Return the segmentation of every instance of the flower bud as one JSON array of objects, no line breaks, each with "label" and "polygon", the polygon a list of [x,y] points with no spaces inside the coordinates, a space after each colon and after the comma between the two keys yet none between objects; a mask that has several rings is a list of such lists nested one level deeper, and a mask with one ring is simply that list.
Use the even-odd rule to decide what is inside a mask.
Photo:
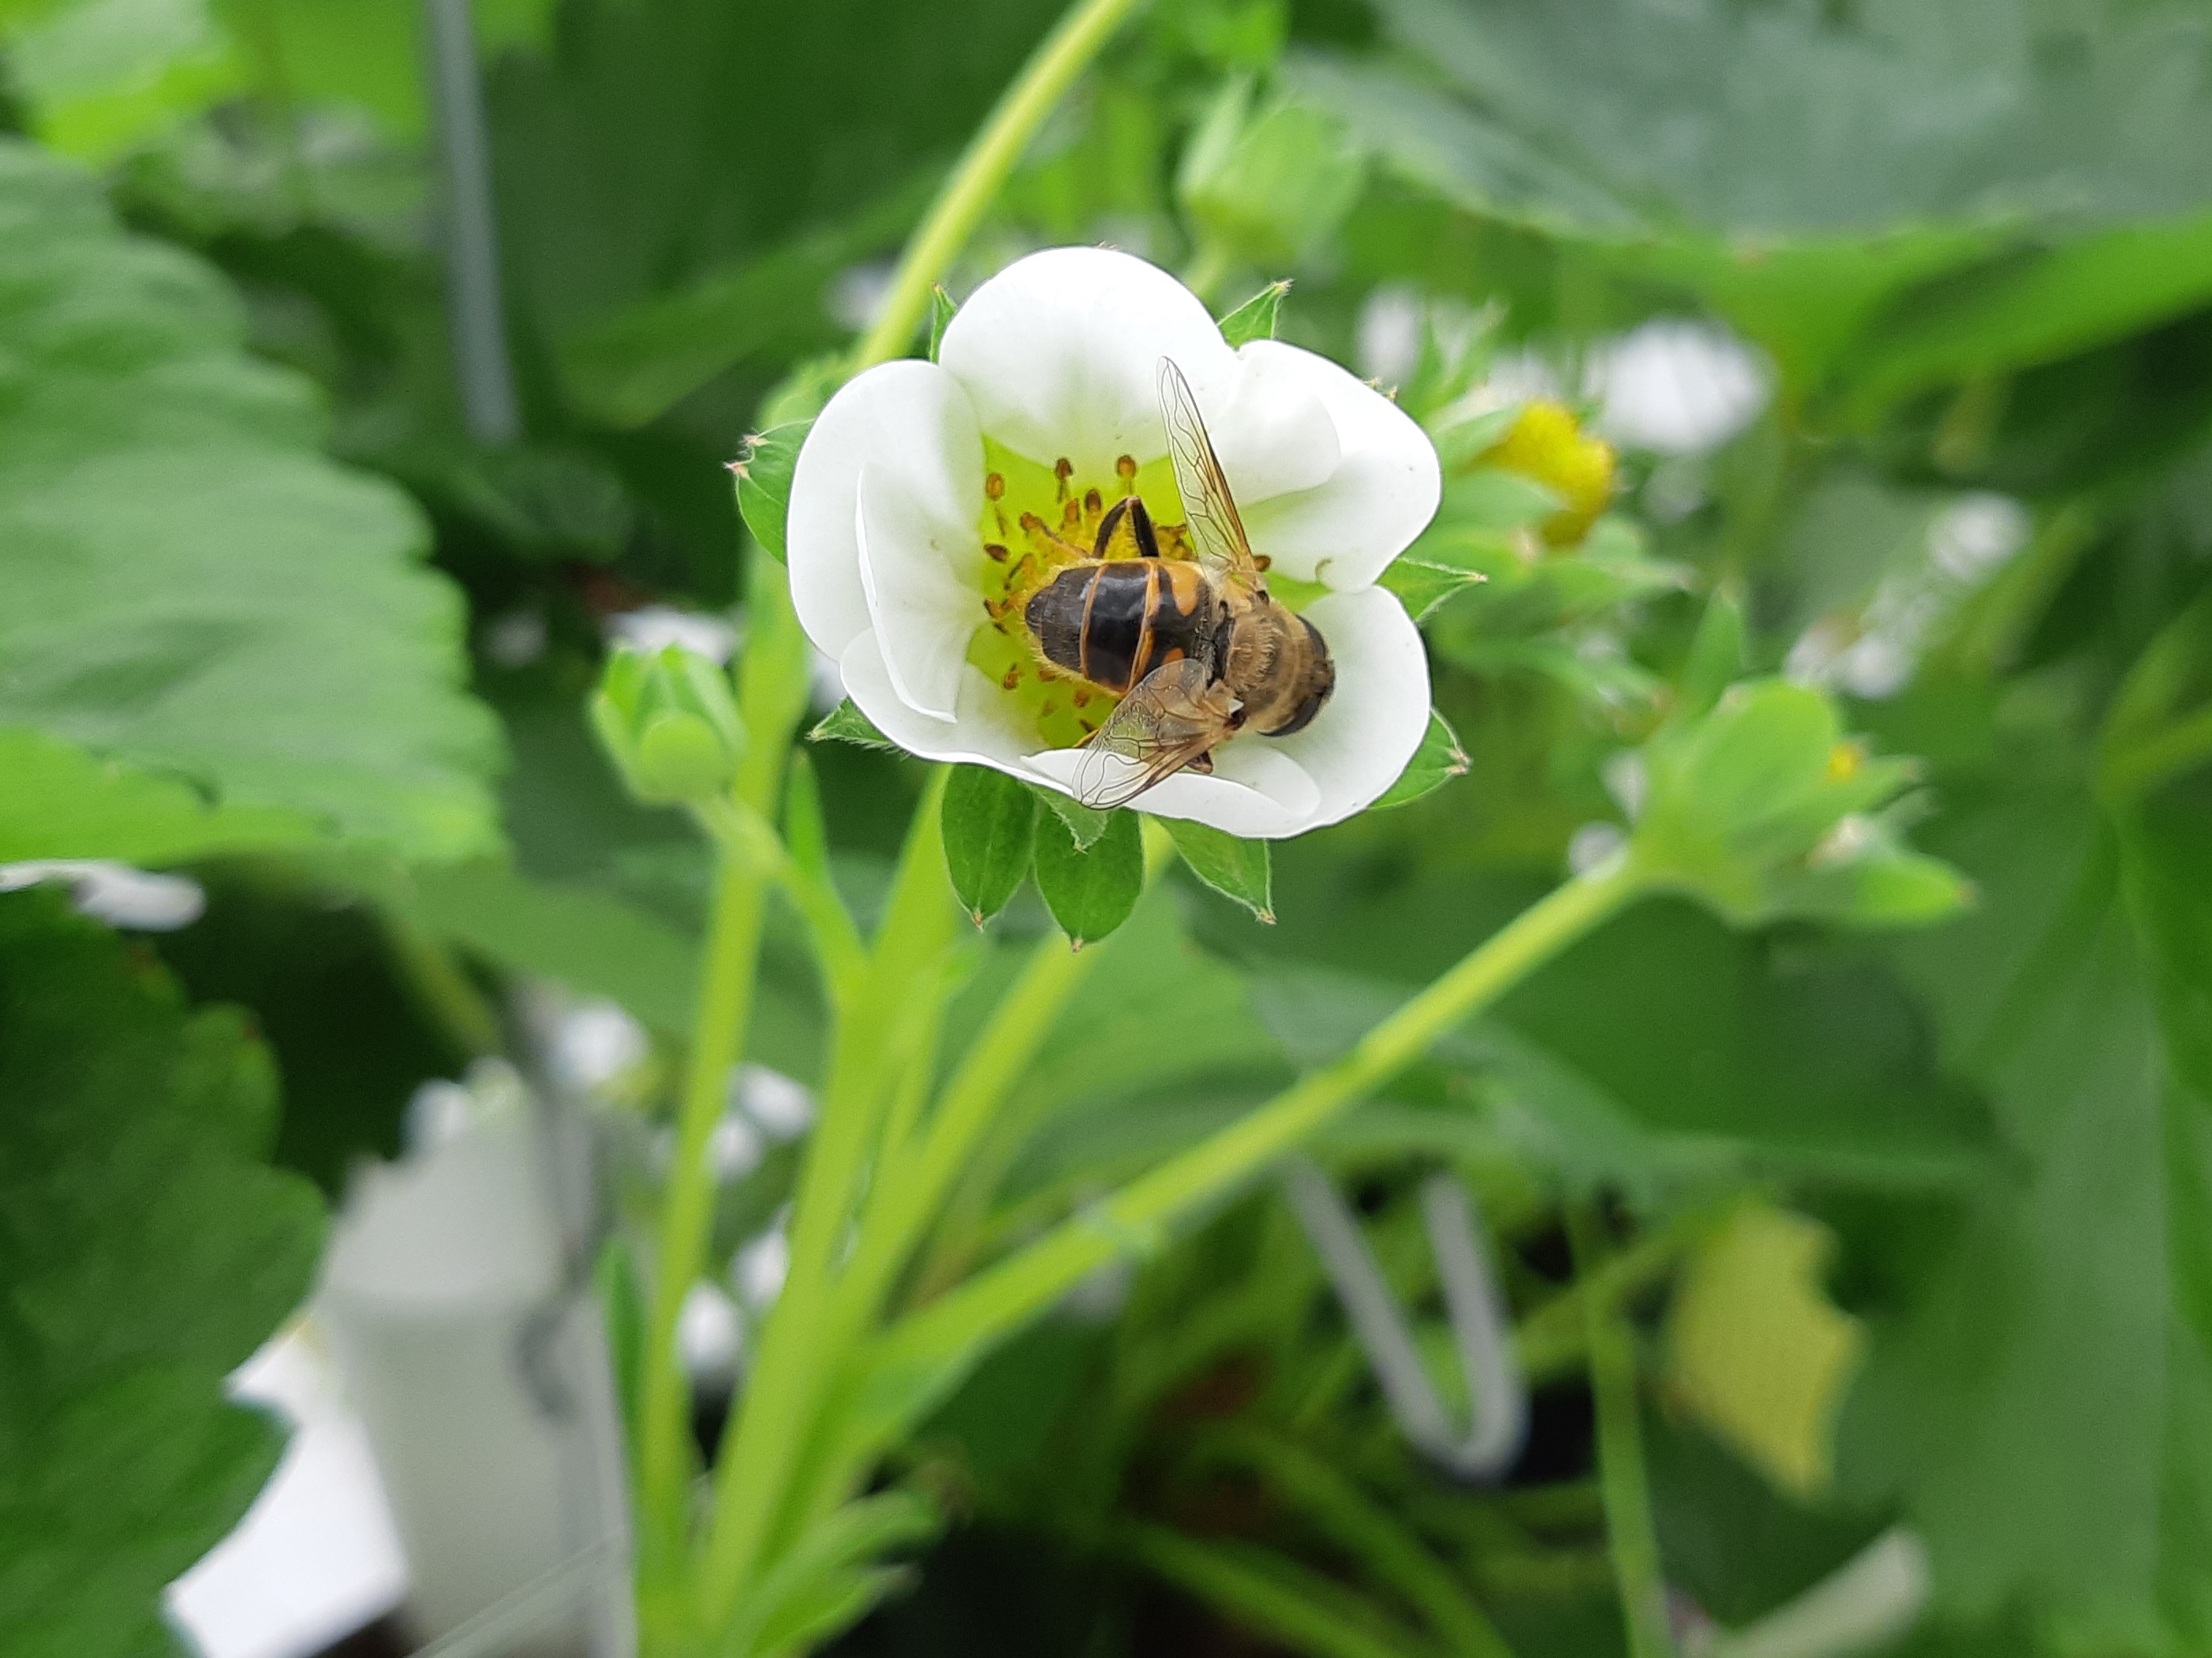
[{"label": "flower bud", "polygon": [[744,747],[744,733],[726,675],[711,662],[677,645],[653,653],[619,647],[608,657],[591,711],[595,731],[633,793],[649,804],[678,804],[708,799],[727,788]]}]

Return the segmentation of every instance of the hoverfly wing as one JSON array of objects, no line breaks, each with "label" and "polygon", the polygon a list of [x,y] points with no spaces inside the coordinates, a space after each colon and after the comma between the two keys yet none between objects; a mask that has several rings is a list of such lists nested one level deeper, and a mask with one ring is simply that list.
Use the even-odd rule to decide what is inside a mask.
[{"label": "hoverfly wing", "polygon": [[1214,683],[1204,664],[1187,658],[1154,670],[1123,698],[1104,724],[1087,740],[1072,784],[1076,799],[1097,811],[1121,807],[1202,756],[1234,732],[1235,700],[1224,687]]},{"label": "hoverfly wing", "polygon": [[1172,359],[1163,357],[1159,363],[1158,386],[1170,451],[1191,536],[1200,562],[1212,578],[1234,584],[1248,592],[1265,592],[1265,585],[1225,477],[1185,376]]}]

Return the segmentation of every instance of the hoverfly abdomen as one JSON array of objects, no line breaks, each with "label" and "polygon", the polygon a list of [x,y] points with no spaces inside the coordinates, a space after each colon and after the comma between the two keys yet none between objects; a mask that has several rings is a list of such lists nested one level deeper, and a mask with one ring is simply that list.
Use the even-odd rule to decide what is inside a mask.
[{"label": "hoverfly abdomen", "polygon": [[1048,661],[1108,690],[1124,694],[1155,668],[1188,657],[1214,665],[1220,605],[1196,566],[1149,558],[1094,562],[1066,568],[1028,601],[1024,617]]}]

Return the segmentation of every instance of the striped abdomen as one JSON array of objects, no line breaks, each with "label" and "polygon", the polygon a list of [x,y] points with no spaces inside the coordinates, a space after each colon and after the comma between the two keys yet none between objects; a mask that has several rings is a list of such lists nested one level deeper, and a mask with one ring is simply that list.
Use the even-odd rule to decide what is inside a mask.
[{"label": "striped abdomen", "polygon": [[1115,693],[1124,693],[1161,665],[1187,657],[1200,659],[1217,667],[1215,640],[1223,619],[1220,604],[1195,563],[1146,557],[1088,562],[1066,568],[1028,601],[1024,616],[1044,656],[1055,665]]}]

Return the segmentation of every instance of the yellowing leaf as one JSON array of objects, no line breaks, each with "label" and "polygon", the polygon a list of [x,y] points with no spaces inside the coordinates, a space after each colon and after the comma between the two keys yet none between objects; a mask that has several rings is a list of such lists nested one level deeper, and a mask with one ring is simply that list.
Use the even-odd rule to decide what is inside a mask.
[{"label": "yellowing leaf", "polygon": [[1668,1328],[1668,1375],[1676,1400],[1782,1488],[1803,1497],[1818,1494],[1831,1478],[1835,1421],[1846,1385],[1859,1362],[1866,1338],[1859,1322],[1832,1304],[1821,1282],[1834,1242],[1826,1228],[1805,1218],[1767,1206],[1747,1206],[1695,1253],[1676,1291]]}]

